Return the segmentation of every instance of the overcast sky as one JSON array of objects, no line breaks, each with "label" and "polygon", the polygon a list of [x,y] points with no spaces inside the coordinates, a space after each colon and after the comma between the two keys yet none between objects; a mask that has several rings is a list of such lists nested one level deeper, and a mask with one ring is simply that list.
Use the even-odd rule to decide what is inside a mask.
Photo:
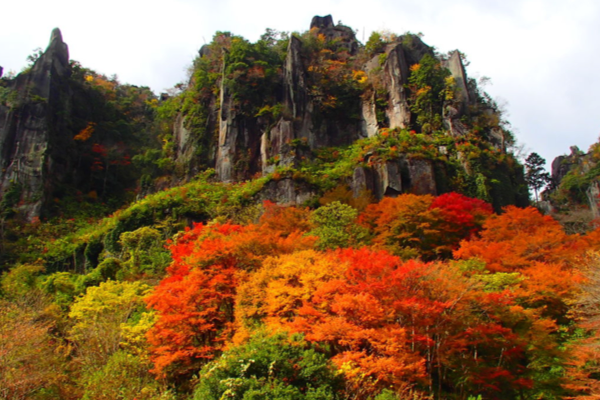
[{"label": "overcast sky", "polygon": [[600,0],[399,0],[343,1],[339,0],[265,1],[222,0],[218,1],[190,0],[106,0],[98,2],[59,0],[4,1],[0,29],[0,64],[6,73],[11,70],[18,72],[26,65],[26,57],[39,47],[46,48],[52,28],[59,27],[70,50],[70,57],[81,62],[84,66],[108,75],[116,74],[121,82],[150,87],[158,93],[186,79],[186,70],[202,45],[209,42],[216,31],[230,31],[255,42],[266,28],[302,32],[308,29],[313,16],[331,14],[335,22],[340,21],[358,31],[357,38],[364,42],[373,30],[386,30],[400,34],[407,31],[423,33],[425,42],[443,52],[458,49],[465,53],[471,63],[466,72],[473,77],[489,76],[492,83],[485,88],[499,103],[506,103],[507,115],[518,141],[528,152],[536,151],[550,162],[555,156],[568,153],[570,146],[577,145],[584,151],[599,138],[600,129]]}]

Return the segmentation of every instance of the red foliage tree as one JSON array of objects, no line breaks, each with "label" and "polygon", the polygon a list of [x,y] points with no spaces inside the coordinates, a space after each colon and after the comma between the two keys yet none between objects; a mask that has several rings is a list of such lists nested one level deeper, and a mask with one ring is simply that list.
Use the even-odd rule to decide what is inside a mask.
[{"label": "red foliage tree", "polygon": [[423,196],[406,194],[393,198],[386,198],[376,204],[369,205],[359,218],[359,223],[369,229],[373,237],[373,242],[376,246],[384,248],[404,258],[412,258],[418,256],[430,260],[438,258],[451,258],[453,250],[457,248],[461,240],[468,238],[479,230],[485,221],[492,213],[492,206],[480,200],[471,198],[455,193],[448,193],[435,198],[429,195]]},{"label": "red foliage tree", "polygon": [[[505,390],[517,391],[531,386],[532,382],[525,373],[527,341],[515,330],[518,325],[534,324],[533,314],[515,306],[512,295],[509,291],[484,292],[476,280],[467,277],[455,267],[412,260],[405,262],[382,251],[345,249],[337,252],[340,263],[349,263],[344,278],[326,281],[298,311],[298,315],[290,325],[295,330],[305,333],[308,340],[328,343],[336,354],[333,359],[357,391],[363,392],[365,399],[385,387],[400,391],[407,383],[417,384],[431,392],[440,392],[447,390],[454,392],[488,393],[492,397]],[[545,324],[534,328],[542,332],[547,330]]]},{"label": "red foliage tree", "polygon": [[157,312],[158,320],[147,336],[151,349],[151,358],[154,364],[154,371],[157,375],[175,377],[188,376],[220,352],[233,334],[234,302],[238,284],[251,271],[259,267],[265,256],[283,254],[311,247],[316,239],[302,236],[299,232],[287,233],[287,237],[278,231],[266,231],[255,225],[245,227],[229,224],[218,224],[207,226],[198,224],[174,240],[170,247],[173,261],[167,270],[168,275],[146,299],[148,306]]},{"label": "red foliage tree", "polygon": [[449,258],[452,254],[452,251],[458,248],[460,241],[469,238],[480,230],[487,219],[494,213],[491,205],[479,199],[472,198],[453,192],[441,195],[432,202],[430,210],[436,210],[438,215],[437,228],[440,234],[439,241],[435,252],[442,253]]}]

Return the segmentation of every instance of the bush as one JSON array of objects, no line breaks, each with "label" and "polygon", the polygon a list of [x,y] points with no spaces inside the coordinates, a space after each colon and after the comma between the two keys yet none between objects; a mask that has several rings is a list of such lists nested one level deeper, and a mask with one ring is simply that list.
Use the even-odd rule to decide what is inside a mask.
[{"label": "bush", "polygon": [[315,347],[304,341],[301,335],[289,336],[282,332],[270,336],[263,332],[257,334],[245,345],[229,350],[219,359],[205,366],[200,372],[199,383],[194,392],[194,400],[218,400],[226,398],[244,400],[256,399],[283,400],[331,400],[342,399],[341,392],[343,382],[325,355],[317,351]]}]

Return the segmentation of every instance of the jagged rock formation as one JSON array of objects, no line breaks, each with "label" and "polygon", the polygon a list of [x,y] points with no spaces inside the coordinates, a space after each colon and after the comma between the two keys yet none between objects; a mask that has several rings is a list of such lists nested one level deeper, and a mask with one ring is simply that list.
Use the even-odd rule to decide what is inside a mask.
[{"label": "jagged rock formation", "polygon": [[451,73],[456,86],[456,94],[457,98],[455,103],[447,106],[444,111],[444,121],[450,135],[457,136],[464,136],[469,129],[460,121],[460,117],[465,114],[471,102],[471,98],[467,84],[467,76],[460,55],[459,51],[453,51],[448,59],[444,60],[443,64]]},{"label": "jagged rock formation", "polygon": [[[120,84],[69,60],[69,51],[58,28],[53,30],[48,47],[29,68],[12,79],[3,77],[0,81],[0,196],[0,216],[16,214],[29,221],[44,214],[49,215],[52,208],[61,213],[61,201],[68,197],[83,201],[84,196],[102,201],[113,199],[133,184],[138,176],[128,167],[139,143],[150,143],[152,121],[147,117],[153,113],[149,106],[154,95],[146,88]],[[138,136],[141,131],[146,135],[143,139]]]},{"label": "jagged rock formation", "polygon": [[576,145],[570,148],[571,153],[568,155],[562,155],[555,158],[551,165],[551,181],[549,189],[544,192],[542,197],[548,200],[553,209],[557,211],[568,212],[572,211],[583,205],[588,207],[591,214],[591,218],[600,218],[600,212],[598,203],[600,198],[600,173],[598,170],[598,160],[594,150],[597,144],[592,146],[588,153],[584,153]]},{"label": "jagged rock formation", "polygon": [[53,175],[59,172],[66,173],[70,168],[65,163],[64,148],[60,147],[61,142],[57,137],[68,123],[65,116],[70,110],[69,93],[64,91],[70,74],[68,46],[63,42],[59,28],[53,30],[49,44],[46,50],[36,61],[29,72],[20,74],[11,83],[7,89],[17,94],[9,104],[0,104],[0,196],[10,191],[18,191],[17,202],[24,203],[19,207],[25,218],[30,219],[40,214]]},{"label": "jagged rock formation", "polygon": [[552,161],[551,168],[551,172],[552,186],[558,187],[560,183],[569,172],[576,166],[582,164],[583,158],[583,154],[577,146],[573,146],[570,148],[571,154],[569,155],[562,155],[557,157]]},{"label": "jagged rock formation", "polygon": [[[240,58],[240,50],[232,44],[241,40],[227,34],[216,38],[213,44],[201,47],[198,71],[205,72],[191,79],[190,86],[197,93],[195,102],[202,105],[202,120],[198,123],[198,111],[190,112],[184,107],[174,121],[174,160],[183,172],[184,180],[192,177],[204,167],[213,167],[219,180],[226,182],[246,180],[259,174],[268,175],[283,167],[297,168],[305,160],[310,160],[319,148],[348,145],[361,138],[373,138],[383,128],[420,129],[413,103],[416,95],[410,91],[411,67],[420,62],[426,54],[434,60],[437,54],[416,35],[407,34],[387,41],[367,56],[350,27],[334,24],[332,16],[314,17],[306,35],[290,37],[280,63],[273,66],[279,70],[274,81],[249,82],[259,90],[271,84],[271,92],[261,92],[264,99],[253,99],[266,106],[248,113],[248,94],[235,88],[236,83],[250,81],[249,70],[263,72],[268,60],[262,60],[261,67],[252,66],[258,56],[246,44],[247,59]],[[455,51],[438,61],[452,79],[454,95],[439,108],[441,125],[449,136],[461,138],[469,134],[473,126],[485,134],[487,141],[503,153],[506,143],[505,133],[500,127],[496,109],[483,100],[476,87],[467,77],[460,52]],[[377,198],[407,192],[422,194],[439,194],[451,186],[437,182],[446,175],[435,162],[401,153],[397,159],[373,166],[357,166],[347,183],[356,195],[367,190]],[[286,204],[306,199],[314,190],[301,185],[294,188],[294,181],[283,179],[269,185],[268,192]],[[220,76],[209,88],[198,85],[208,73]],[[463,161],[466,174],[472,173],[467,162]],[[343,107],[336,107],[341,97],[345,100]],[[515,201],[514,194],[501,201]],[[501,177],[504,184],[513,178]],[[362,65],[356,64],[356,60],[364,60]],[[353,79],[368,83],[357,84]]]},{"label": "jagged rock formation", "polygon": [[[348,147],[360,139],[377,141],[383,129],[390,131],[407,142],[388,146],[389,155],[367,154],[346,168],[335,184],[349,186],[357,197],[368,191],[376,198],[407,192],[437,195],[453,189],[488,199],[497,196],[497,207],[524,200],[512,188],[507,196],[499,193],[511,185],[521,185],[522,177],[508,165],[494,165],[490,171],[472,169],[472,161],[483,152],[504,154],[506,139],[496,109],[483,98],[466,74],[459,51],[440,57],[416,35],[409,34],[387,38],[368,52],[356,39],[353,29],[334,22],[331,16],[313,18],[308,33],[279,40],[268,38],[254,44],[228,33],[218,33],[211,44],[201,47],[188,88],[177,96],[161,95],[160,129],[164,146],[160,161],[144,158],[146,165],[161,166],[173,178],[158,180],[154,188],[186,182],[206,168],[214,168],[219,181],[238,182],[287,170],[267,185],[263,195],[286,204],[299,204],[330,189],[298,172],[317,159],[322,149]],[[0,193],[13,204],[0,203],[0,209],[17,207],[27,220],[39,215],[50,200],[74,191],[105,196],[111,184],[125,188],[124,179],[135,180],[135,174],[123,172],[134,151],[128,145],[140,142],[139,131],[152,136],[153,111],[146,113],[152,94],[142,93],[144,88],[126,87],[69,61],[68,48],[56,29],[47,49],[28,71],[12,79],[1,78],[0,117]],[[426,107],[417,105],[420,92],[436,91]],[[429,67],[420,83],[413,79],[421,64]],[[497,162],[496,156],[486,156],[486,162]],[[148,190],[147,178],[141,189]],[[427,80],[435,80],[432,90]],[[471,140],[479,143],[468,148]],[[4,96],[10,90],[15,96]]]}]

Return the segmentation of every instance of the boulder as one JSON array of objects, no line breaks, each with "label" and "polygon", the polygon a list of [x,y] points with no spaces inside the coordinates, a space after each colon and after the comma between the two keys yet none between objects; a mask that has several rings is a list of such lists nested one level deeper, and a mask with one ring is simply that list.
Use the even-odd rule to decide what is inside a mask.
[{"label": "boulder", "polygon": [[437,195],[437,192],[433,162],[425,159],[407,159],[407,167],[410,179],[410,192],[419,195]]},{"label": "boulder", "polygon": [[276,181],[270,181],[262,190],[260,196],[262,200],[270,200],[282,206],[299,206],[304,204],[316,195],[307,185],[295,182],[292,178],[284,178]]}]

